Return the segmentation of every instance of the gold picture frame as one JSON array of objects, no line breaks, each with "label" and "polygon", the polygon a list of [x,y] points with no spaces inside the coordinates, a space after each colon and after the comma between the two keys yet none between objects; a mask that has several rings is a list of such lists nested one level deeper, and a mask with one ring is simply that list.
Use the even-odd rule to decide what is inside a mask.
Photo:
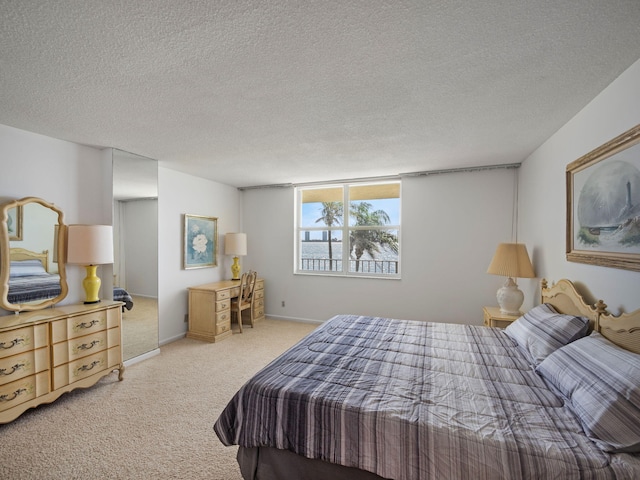
[{"label": "gold picture frame", "polygon": [[196,215],[184,214],[183,269],[189,269],[211,267],[217,266],[217,246],[218,242],[217,233],[217,217],[211,217]]},{"label": "gold picture frame", "polygon": [[7,224],[9,236],[9,241],[23,241],[23,206],[19,205],[7,211]]},{"label": "gold picture frame", "polygon": [[640,271],[640,125],[638,125],[567,165],[566,170],[566,198],[567,204],[566,257],[568,261],[629,270]]}]

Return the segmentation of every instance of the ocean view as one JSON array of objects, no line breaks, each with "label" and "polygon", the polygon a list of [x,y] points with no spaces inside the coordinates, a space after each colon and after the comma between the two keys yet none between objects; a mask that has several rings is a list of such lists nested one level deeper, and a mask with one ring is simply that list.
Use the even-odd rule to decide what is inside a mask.
[{"label": "ocean view", "polygon": [[[316,241],[300,242],[301,248],[301,252],[302,270],[309,270],[322,271],[329,270],[329,263],[328,242]],[[360,260],[359,271],[365,273],[382,273],[393,274],[397,273],[397,267],[398,255],[395,253],[386,249],[381,249],[381,252],[376,254],[376,258],[373,258],[365,252]],[[333,270],[342,270],[342,254],[343,242],[332,242],[333,260]],[[356,260],[351,258],[349,271],[356,271]]]}]

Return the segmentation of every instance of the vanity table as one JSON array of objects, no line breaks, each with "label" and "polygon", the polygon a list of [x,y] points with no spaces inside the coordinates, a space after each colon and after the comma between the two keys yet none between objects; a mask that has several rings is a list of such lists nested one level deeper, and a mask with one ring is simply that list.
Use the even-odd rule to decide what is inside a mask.
[{"label": "vanity table", "polygon": [[[122,302],[104,300],[91,304],[60,305],[69,291],[66,279],[66,226],[63,221],[63,212],[51,203],[37,197],[26,197],[19,200],[13,200],[0,205],[0,309],[15,313],[0,316],[0,424],[12,421],[30,408],[54,401],[64,393],[91,386],[115,370],[119,371],[119,381],[123,378],[124,369],[121,344]],[[24,294],[9,293],[19,284],[30,287]],[[47,276],[46,289],[31,278]]]},{"label": "vanity table", "polygon": [[121,302],[102,301],[92,305],[70,305],[2,317],[0,325],[0,424],[12,421],[28,409],[44,403],[50,403],[64,393],[75,389],[88,387],[115,370],[119,370],[119,381],[123,378],[124,368],[121,351]]},{"label": "vanity table", "polygon": [[[240,292],[240,281],[229,280],[189,287],[189,300],[188,331],[186,337],[211,342],[219,341],[232,335],[231,326],[231,300],[239,296]],[[257,321],[264,319],[264,280],[258,277],[254,288],[253,319]]]}]

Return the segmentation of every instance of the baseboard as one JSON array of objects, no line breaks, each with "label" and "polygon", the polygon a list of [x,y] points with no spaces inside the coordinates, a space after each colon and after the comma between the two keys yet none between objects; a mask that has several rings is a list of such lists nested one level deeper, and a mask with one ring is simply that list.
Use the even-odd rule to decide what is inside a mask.
[{"label": "baseboard", "polygon": [[136,293],[128,292],[130,295],[135,296],[152,299],[157,300],[159,299],[157,298],[159,297],[155,296],[140,294]]},{"label": "baseboard", "polygon": [[271,319],[290,321],[299,322],[305,323],[320,324],[324,323],[324,321],[313,319],[302,318],[296,317],[290,317],[279,315],[275,315],[265,314],[265,317]]},{"label": "baseboard", "polygon": [[186,337],[186,332],[183,333],[166,339],[164,339],[159,342],[159,346],[162,346],[184,338]]},{"label": "baseboard", "polygon": [[160,349],[158,348],[130,359],[125,361],[124,364],[125,367],[128,367],[152,357],[160,354]]}]

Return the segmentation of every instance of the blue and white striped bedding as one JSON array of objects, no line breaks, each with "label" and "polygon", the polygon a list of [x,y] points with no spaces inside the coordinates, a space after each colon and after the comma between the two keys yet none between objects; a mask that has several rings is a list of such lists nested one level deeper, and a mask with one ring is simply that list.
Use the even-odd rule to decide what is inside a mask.
[{"label": "blue and white striped bedding", "polygon": [[61,293],[60,278],[58,274],[46,274],[10,277],[10,279],[7,299],[9,303],[16,304],[20,304],[57,297]]},{"label": "blue and white striped bedding", "polygon": [[540,304],[527,312],[516,321],[506,327],[505,333],[516,341],[520,347],[524,350],[525,354],[530,356],[533,364],[538,365],[549,355],[558,349],[586,335],[589,327],[589,320],[585,317],[560,314],[549,304]]},{"label": "blue and white striped bedding", "polygon": [[123,288],[114,286],[113,291],[113,300],[118,301],[124,302],[124,306],[127,310],[131,310],[134,304],[132,296]]},{"label": "blue and white striped bedding", "polygon": [[475,479],[570,478],[600,479],[640,477],[640,459],[637,455],[605,453],[586,437],[577,419],[536,373],[514,342],[503,330],[476,326],[395,320],[381,318],[341,315],[328,321],[257,374],[234,396],[215,423],[214,430],[225,445],[268,446],[291,451],[303,456],[370,471],[384,478],[403,480],[418,479],[471,478]]},{"label": "blue and white striped bedding", "polygon": [[536,371],[552,385],[566,399],[572,410],[580,420],[587,434],[604,450],[614,452],[640,452],[640,355],[623,349],[615,345],[596,331],[589,336],[576,341],[554,352],[537,367]]},{"label": "blue and white striped bedding", "polygon": [[[10,278],[8,295],[7,298],[9,303],[16,304],[20,304],[54,298],[61,294],[60,277],[58,274],[38,274],[40,275],[19,276]],[[113,299],[124,302],[124,307],[130,310],[133,308],[133,299],[127,291],[120,287],[114,287],[113,294]]]}]

